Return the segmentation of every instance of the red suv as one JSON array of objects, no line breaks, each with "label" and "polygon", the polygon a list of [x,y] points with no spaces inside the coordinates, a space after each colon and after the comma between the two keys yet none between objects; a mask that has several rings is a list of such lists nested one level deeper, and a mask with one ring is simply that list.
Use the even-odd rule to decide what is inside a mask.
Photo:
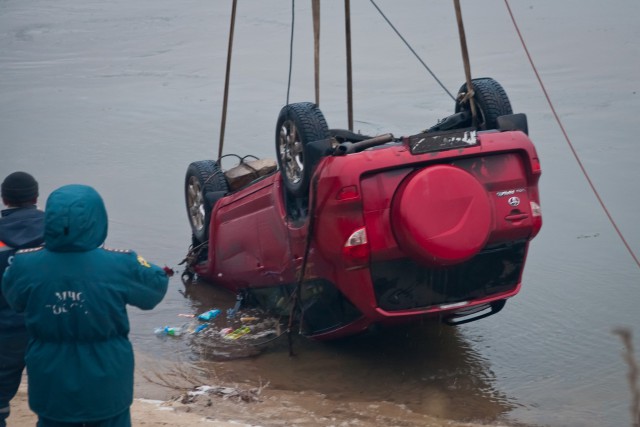
[{"label": "red suv", "polygon": [[539,232],[542,224],[538,188],[541,166],[528,132],[525,114],[514,114],[504,89],[492,78],[473,79],[476,120],[466,99],[466,84],[461,87],[454,113],[418,134],[396,137],[390,134],[372,137],[338,129],[330,129],[317,105],[310,103],[289,104],[281,109],[275,131],[277,162],[243,160],[238,167],[251,171],[243,177],[221,169],[219,161],[197,161],[188,166],[185,185],[187,210],[194,236],[187,271],[256,302],[268,310],[299,315],[302,334],[319,339],[332,339],[358,333],[373,325],[407,322],[433,317],[454,325],[476,320],[501,311],[507,299],[518,294],[530,240]]}]

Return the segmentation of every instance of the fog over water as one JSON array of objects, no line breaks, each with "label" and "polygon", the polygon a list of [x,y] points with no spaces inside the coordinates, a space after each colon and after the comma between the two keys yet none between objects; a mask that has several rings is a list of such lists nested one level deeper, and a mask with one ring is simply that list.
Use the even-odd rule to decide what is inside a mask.
[{"label": "fog over water", "polygon": [[[257,357],[205,362],[199,343],[188,339],[159,341],[153,334],[154,327],[183,322],[177,315],[233,305],[233,297],[200,282],[186,291],[179,277],[172,278],[166,299],[151,313],[130,308],[131,338],[139,355],[166,360],[201,363],[231,381],[266,379],[275,390],[322,392],[332,399],[403,404],[415,411],[453,419],[555,426],[629,426],[629,388],[620,339],[611,332],[615,327],[630,327],[640,348],[640,271],[625,248],[584,177],[548,105],[502,0],[461,1],[473,77],[493,77],[505,87],[515,111],[526,113],[543,168],[540,189],[544,228],[531,244],[521,292],[496,316],[455,328],[434,324],[385,332],[329,345],[296,338],[297,359],[289,358],[286,340],[273,345]],[[178,268],[191,241],[182,188],[188,163],[217,157],[231,1],[184,0],[84,1],[0,0],[0,177],[19,169],[33,173],[40,182],[42,208],[50,191],[69,182],[93,185],[103,196],[110,216],[108,247],[135,249],[149,261]],[[640,255],[639,196],[640,169],[636,125],[640,111],[640,4],[635,0],[510,1],[530,53],[575,150],[613,218],[634,252]],[[355,130],[370,134],[390,132],[397,136],[418,132],[453,112],[453,102],[426,71],[368,1],[351,2],[352,21]],[[240,0],[238,7],[224,153],[275,158],[274,129],[278,113],[286,101],[291,23],[291,1]],[[452,2],[379,0],[375,1],[448,89],[454,94],[465,80]],[[328,0],[322,2],[320,106],[331,128],[347,128],[343,2]],[[297,1],[291,102],[314,101],[313,58],[310,2]],[[138,367],[151,362],[140,356]]]}]

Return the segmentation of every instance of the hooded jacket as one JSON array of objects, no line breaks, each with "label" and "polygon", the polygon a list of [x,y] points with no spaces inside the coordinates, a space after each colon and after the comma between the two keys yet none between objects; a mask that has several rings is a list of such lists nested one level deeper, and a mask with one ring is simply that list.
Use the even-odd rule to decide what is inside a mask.
[{"label": "hooded jacket", "polygon": [[[10,259],[17,249],[28,248],[41,245],[43,241],[44,223],[44,213],[34,205],[28,207],[14,208],[2,210],[0,221],[0,286],[2,282],[2,274],[8,265]],[[24,329],[24,319],[22,315],[17,313],[9,307],[1,291],[0,292],[0,330],[14,330],[18,328]]]},{"label": "hooded jacket", "polygon": [[128,409],[133,399],[134,354],[128,337],[129,324],[126,308],[127,303],[145,310],[151,309],[161,301],[167,290],[168,278],[162,268],[146,262],[133,251],[110,250],[101,247],[107,235],[107,215],[102,199],[93,188],[81,185],[69,185],[54,191],[48,198],[45,213],[45,247],[18,251],[3,277],[2,290],[10,306],[25,315],[25,322],[30,338],[26,355],[30,407],[39,416],[62,422],[90,422],[114,417]]}]

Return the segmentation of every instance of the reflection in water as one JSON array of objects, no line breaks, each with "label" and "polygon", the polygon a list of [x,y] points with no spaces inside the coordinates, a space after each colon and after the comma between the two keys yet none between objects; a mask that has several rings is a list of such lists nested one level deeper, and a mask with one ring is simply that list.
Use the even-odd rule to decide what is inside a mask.
[{"label": "reflection in water", "polygon": [[[328,399],[373,402],[383,401],[405,405],[415,412],[453,419],[494,421],[502,418],[514,405],[509,398],[493,387],[494,376],[487,361],[478,356],[455,328],[433,322],[418,325],[379,329],[362,335],[339,341],[317,342],[295,334],[293,341],[294,356],[290,357],[286,333],[277,336],[286,326],[284,322],[281,330],[271,323],[273,334],[254,339],[250,336],[236,341],[229,341],[212,334],[227,326],[237,327],[241,324],[238,317],[260,315],[252,308],[243,308],[233,320],[225,317],[226,310],[234,305],[235,297],[226,291],[205,283],[186,283],[184,294],[198,313],[214,307],[222,310],[222,314],[205,331],[210,333],[194,335],[190,341],[191,349],[200,359],[199,365],[215,374],[220,380],[238,383],[269,383],[271,389],[295,392],[310,391],[326,395]],[[263,332],[269,328],[263,325],[254,331]]]}]

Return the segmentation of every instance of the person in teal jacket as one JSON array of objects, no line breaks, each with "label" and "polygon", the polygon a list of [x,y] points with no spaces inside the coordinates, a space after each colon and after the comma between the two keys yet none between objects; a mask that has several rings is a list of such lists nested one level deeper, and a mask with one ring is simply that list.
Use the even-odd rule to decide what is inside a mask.
[{"label": "person in teal jacket", "polygon": [[129,322],[126,309],[127,304],[146,310],[154,308],[163,298],[167,290],[169,270],[149,263],[132,251],[107,249],[102,246],[107,236],[108,223],[106,210],[102,198],[92,187],[81,185],[67,185],[52,192],[46,203],[44,246],[18,251],[3,276],[2,291],[9,305],[18,312],[24,313],[29,339],[26,356],[30,408],[38,415],[38,427],[56,427],[84,425],[99,427],[131,426],[130,407],[133,397],[134,355],[129,338]]}]

